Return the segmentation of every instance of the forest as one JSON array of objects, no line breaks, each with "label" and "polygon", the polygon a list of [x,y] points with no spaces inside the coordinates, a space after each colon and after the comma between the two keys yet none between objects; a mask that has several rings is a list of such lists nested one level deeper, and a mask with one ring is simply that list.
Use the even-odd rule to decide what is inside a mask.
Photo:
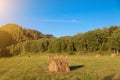
[{"label": "forest", "polygon": [[95,52],[101,54],[106,54],[105,52],[109,53],[112,51],[119,53],[120,49],[120,26],[113,26],[105,27],[101,29],[90,30],[90,31],[83,33],[77,33],[76,35],[72,36],[64,36],[57,38],[50,34],[43,34],[37,30],[27,29],[16,24],[7,24],[0,27],[0,57],[7,57],[14,56],[18,55],[22,53],[26,53],[29,52],[34,54],[37,53],[43,54],[50,53],[57,53],[61,54],[64,53],[72,55],[77,54],[85,54],[91,52]]}]

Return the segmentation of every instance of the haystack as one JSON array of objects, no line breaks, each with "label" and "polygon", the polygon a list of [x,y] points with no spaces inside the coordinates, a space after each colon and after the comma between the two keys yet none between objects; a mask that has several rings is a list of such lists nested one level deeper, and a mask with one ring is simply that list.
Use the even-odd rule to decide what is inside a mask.
[{"label": "haystack", "polygon": [[98,54],[94,57],[98,58],[102,56],[101,54]]},{"label": "haystack", "polygon": [[118,56],[117,55],[116,53],[112,53],[111,56],[112,57]]},{"label": "haystack", "polygon": [[59,58],[54,58],[54,56],[50,55],[52,56],[49,56],[50,63],[49,66],[49,71],[56,72],[69,72],[70,70],[68,62],[68,57],[67,56],[63,56]]}]

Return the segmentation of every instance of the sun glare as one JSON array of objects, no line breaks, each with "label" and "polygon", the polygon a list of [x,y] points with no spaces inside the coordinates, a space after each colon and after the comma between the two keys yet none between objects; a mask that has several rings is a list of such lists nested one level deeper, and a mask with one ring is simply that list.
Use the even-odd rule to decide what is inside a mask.
[{"label": "sun glare", "polygon": [[4,17],[2,16],[8,16],[15,15],[17,13],[23,12],[21,11],[25,9],[24,3],[25,5],[25,1],[23,0],[0,0],[0,16]]},{"label": "sun glare", "polygon": [[7,12],[8,9],[6,8],[9,8],[9,2],[6,0],[0,0],[0,15]]}]

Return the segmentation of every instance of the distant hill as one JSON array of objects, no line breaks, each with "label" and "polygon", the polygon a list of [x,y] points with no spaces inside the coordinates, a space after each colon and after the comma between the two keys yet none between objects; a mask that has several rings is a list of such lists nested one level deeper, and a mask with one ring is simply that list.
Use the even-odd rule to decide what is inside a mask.
[{"label": "distant hill", "polygon": [[5,25],[1,27],[0,26],[0,31],[4,31],[10,34],[10,37],[11,35],[14,41],[14,43],[23,42],[23,41],[32,40],[37,40],[43,38],[49,38],[47,39],[54,37],[52,35],[46,34],[48,35],[43,34],[40,32],[36,30],[28,29],[22,27],[16,24],[7,24]]},{"label": "distant hill", "polygon": [[[40,40],[43,39],[48,40],[54,37],[52,36],[54,35],[48,34],[43,34],[40,32],[36,30],[28,29],[22,27],[16,24],[7,24],[0,27],[0,57],[5,56],[10,56],[9,52],[6,50],[6,48],[13,45],[13,46],[22,42],[23,43],[27,41],[29,41],[34,40],[32,41],[36,40]],[[38,44],[40,44],[39,42]]]},{"label": "distant hill", "polygon": [[16,24],[7,24],[5,25],[0,27],[0,48],[2,48],[12,44],[17,44],[15,43],[23,42],[29,40],[36,40],[40,39],[45,38],[49,39],[53,37],[52,35],[48,34],[47,35],[43,34],[40,32],[36,30],[28,29],[22,27]]}]

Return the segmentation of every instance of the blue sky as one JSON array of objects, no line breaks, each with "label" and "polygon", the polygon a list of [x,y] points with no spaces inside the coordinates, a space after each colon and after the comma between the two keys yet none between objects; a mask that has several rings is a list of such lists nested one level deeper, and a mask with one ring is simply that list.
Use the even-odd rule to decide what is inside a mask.
[{"label": "blue sky", "polygon": [[[97,28],[102,28],[106,26],[119,25],[120,25],[120,0],[0,0],[0,4],[7,4],[3,6],[0,6],[0,24],[1,26],[8,23],[15,23],[24,27],[38,30],[45,34],[52,34],[57,37],[62,36],[70,35],[74,35],[80,32],[82,33],[87,31],[96,29]],[[11,1],[8,3],[6,2]]]}]

